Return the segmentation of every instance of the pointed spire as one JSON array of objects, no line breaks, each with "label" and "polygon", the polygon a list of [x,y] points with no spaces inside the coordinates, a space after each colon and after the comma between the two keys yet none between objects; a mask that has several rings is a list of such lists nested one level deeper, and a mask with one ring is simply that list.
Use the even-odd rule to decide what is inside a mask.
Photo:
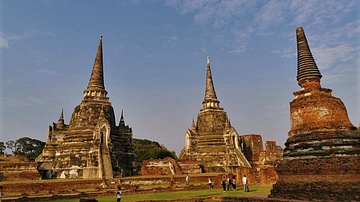
[{"label": "pointed spire", "polygon": [[63,109],[64,108],[62,108],[59,120],[64,120]]},{"label": "pointed spire", "polygon": [[101,35],[100,40],[97,52],[94,63],[93,68],[89,82],[87,88],[95,88],[105,90],[104,84],[103,67],[103,62],[102,43],[102,37]]},{"label": "pointed spire", "polygon": [[191,128],[194,129],[196,128],[195,122],[193,117],[192,122]]},{"label": "pointed spire", "polygon": [[60,116],[58,120],[57,127],[59,127],[60,128],[64,126],[64,121],[63,108],[62,108]]},{"label": "pointed spire", "polygon": [[309,47],[304,31],[302,27],[298,27],[296,30],[297,44],[297,55],[298,53],[297,60],[298,61],[297,68],[297,80],[300,86],[303,80],[313,78],[320,80],[322,76],[317,66]]},{"label": "pointed spire", "polygon": [[109,103],[109,99],[107,96],[106,98],[107,92],[105,89],[104,83],[103,62],[102,40],[102,36],[101,35],[96,55],[92,71],[87,88],[84,91],[84,100],[90,101],[89,100],[103,101]]},{"label": "pointed spire", "polygon": [[125,125],[125,123],[123,115],[123,109],[121,112],[120,122],[119,120],[119,125]]},{"label": "pointed spire", "polygon": [[207,67],[206,78],[205,95],[203,102],[203,104],[212,102],[213,103],[218,103],[216,104],[218,108],[218,106],[219,100],[218,102],[217,98],[213,82],[210,65],[210,60],[208,55],[207,57]]}]

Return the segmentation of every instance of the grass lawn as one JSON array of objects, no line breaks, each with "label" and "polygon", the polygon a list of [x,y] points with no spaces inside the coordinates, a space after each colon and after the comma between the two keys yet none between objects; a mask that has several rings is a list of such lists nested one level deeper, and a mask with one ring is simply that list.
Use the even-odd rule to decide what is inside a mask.
[{"label": "grass lawn", "polygon": [[[123,194],[122,201],[131,202],[145,200],[157,200],[176,199],[180,199],[195,198],[211,196],[242,196],[261,195],[265,195],[270,193],[272,186],[251,186],[250,188],[251,192],[244,192],[241,187],[234,191],[223,192],[222,189],[217,188],[211,189],[193,190],[179,191],[167,192],[149,193],[145,193]],[[116,200],[115,191],[113,196],[109,196],[95,197],[100,202],[112,202]],[[51,202],[78,202],[80,199],[66,199],[64,200],[57,200]]]}]

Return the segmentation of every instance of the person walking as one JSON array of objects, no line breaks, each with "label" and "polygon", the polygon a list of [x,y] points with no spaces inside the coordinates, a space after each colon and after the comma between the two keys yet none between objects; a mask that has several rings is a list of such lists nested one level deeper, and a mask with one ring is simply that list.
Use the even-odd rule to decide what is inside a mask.
[{"label": "person walking", "polygon": [[232,177],[228,177],[227,182],[228,182],[227,185],[227,189],[229,192],[231,188],[231,191],[233,189],[232,185],[233,187],[232,182]]},{"label": "person walking", "polygon": [[236,190],[236,180],[235,176],[233,176],[232,181],[233,190]]},{"label": "person walking", "polygon": [[226,190],[226,180],[225,175],[222,180],[221,184],[223,188],[224,193]]},{"label": "person walking", "polygon": [[211,178],[208,178],[208,182],[209,188],[213,189],[213,186]]},{"label": "person walking", "polygon": [[116,194],[117,198],[117,202],[121,202],[121,187],[119,186],[117,191]]},{"label": "person walking", "polygon": [[2,192],[3,186],[0,186],[0,202],[2,202]]},{"label": "person walking", "polygon": [[244,187],[244,191],[247,192],[251,191],[249,189],[248,183],[248,180],[245,174],[242,179]]},{"label": "person walking", "polygon": [[189,178],[188,174],[186,174],[186,179],[185,179],[186,181],[186,185],[189,186],[190,176]]}]

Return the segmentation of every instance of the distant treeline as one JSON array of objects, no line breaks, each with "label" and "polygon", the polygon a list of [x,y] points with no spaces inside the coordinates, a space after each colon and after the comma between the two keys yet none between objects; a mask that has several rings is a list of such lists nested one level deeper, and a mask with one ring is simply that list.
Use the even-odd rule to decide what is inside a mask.
[{"label": "distant treeline", "polygon": [[[45,145],[45,142],[27,137],[23,137],[17,140],[12,140],[5,142],[0,142],[0,155],[6,155],[4,154],[10,155],[23,156],[27,157],[31,161],[35,161],[36,157],[40,155]],[[157,159],[161,158],[170,157],[176,159],[177,157],[175,151],[170,151],[163,145],[161,145],[157,142],[144,139],[135,139],[134,137],[133,142],[134,151],[137,156],[139,161],[151,159]]]},{"label": "distant treeline", "polygon": [[45,142],[27,137],[23,137],[17,140],[11,140],[4,143],[5,142],[0,142],[0,154],[4,155],[4,154],[8,154],[6,153],[7,149],[11,152],[9,154],[13,155],[19,156],[23,156],[27,157],[27,158],[32,161],[36,159],[35,158],[41,154],[43,149],[45,145]]}]

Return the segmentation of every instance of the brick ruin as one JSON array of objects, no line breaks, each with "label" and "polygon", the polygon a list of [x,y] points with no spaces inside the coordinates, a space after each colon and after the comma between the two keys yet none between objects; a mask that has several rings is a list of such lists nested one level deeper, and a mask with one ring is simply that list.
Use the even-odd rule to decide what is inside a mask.
[{"label": "brick ruin", "polygon": [[272,184],[276,182],[278,178],[277,174],[275,170],[275,166],[282,160],[283,150],[280,146],[277,145],[275,141],[265,141],[265,151],[263,145],[262,136],[257,134],[249,134],[245,135],[240,135],[240,142],[242,150],[245,156],[248,160],[252,168],[238,168],[236,172],[236,177],[241,181],[242,176],[245,175],[247,176],[250,184]]},{"label": "brick ruin", "polygon": [[36,162],[31,162],[25,157],[0,155],[0,181],[6,181],[27,180],[37,180],[41,177],[37,170],[37,166],[38,166]]},{"label": "brick ruin", "polygon": [[352,125],[348,117],[347,111],[341,99],[334,97],[331,93],[333,90],[321,87],[320,80],[322,76],[316,64],[309,47],[303,28],[299,27],[296,30],[298,58],[297,71],[297,80],[301,90],[293,93],[295,97],[290,103],[290,110],[291,128],[288,134],[288,138],[285,144],[283,159],[276,168],[279,178],[271,191],[270,198],[283,198],[304,200],[339,201],[360,201],[360,134],[356,127]]},{"label": "brick ruin", "polygon": [[[250,184],[274,184],[278,178],[275,167],[282,159],[283,149],[277,145],[275,141],[266,141],[264,151],[263,145],[262,136],[257,134],[248,134],[239,136],[239,142],[242,153],[243,152],[251,167],[237,167],[233,173],[236,177],[238,184],[240,184],[243,175],[247,175]],[[165,158],[163,159],[151,159],[142,161],[141,174],[145,176],[148,175],[174,175],[195,174],[199,174],[203,171],[199,162],[195,159],[179,159]],[[221,181],[221,174],[218,181]]]},{"label": "brick ruin", "polygon": [[180,159],[176,160],[172,158],[168,157],[167,158],[161,159],[156,159],[144,160],[142,161],[141,174],[144,175],[172,175],[193,174],[197,174],[201,173],[201,169],[197,161],[196,160],[188,159]]},{"label": "brick ruin", "polygon": [[277,180],[277,176],[274,167],[282,158],[283,149],[277,145],[275,141],[267,141],[264,149],[261,135],[251,134],[239,136],[234,127],[232,127],[226,113],[223,108],[219,106],[219,102],[216,95],[212,77],[209,58],[207,58],[207,64],[205,94],[203,102],[203,107],[198,114],[197,123],[193,119],[191,127],[185,131],[185,148],[181,151],[179,159],[175,160],[169,158],[143,161],[141,171],[142,175],[169,175],[188,174],[212,172],[225,173],[232,173],[241,176],[245,173],[250,176],[252,184],[272,184]]},{"label": "brick ruin", "polygon": [[133,135],[132,130],[124,121],[123,112],[121,112],[120,123],[116,125],[114,111],[104,86],[103,60],[102,47],[102,38],[101,36],[88,86],[84,91],[84,96],[80,104],[74,108],[69,124],[64,123],[63,110],[58,121],[49,126],[47,141],[42,153],[35,159],[39,164],[39,171],[44,178],[101,178],[110,179],[115,177],[131,175],[136,168],[135,162],[136,156],[133,150],[132,139]]}]

